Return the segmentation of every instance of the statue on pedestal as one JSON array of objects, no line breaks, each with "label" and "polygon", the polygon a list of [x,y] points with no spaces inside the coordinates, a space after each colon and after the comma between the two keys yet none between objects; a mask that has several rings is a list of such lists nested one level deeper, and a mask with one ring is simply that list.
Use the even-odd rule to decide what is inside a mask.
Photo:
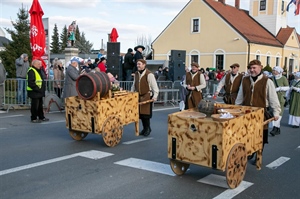
[{"label": "statue on pedestal", "polygon": [[70,47],[74,46],[75,41],[76,39],[75,40],[76,26],[76,21],[74,21],[69,25],[68,30],[68,47]]}]

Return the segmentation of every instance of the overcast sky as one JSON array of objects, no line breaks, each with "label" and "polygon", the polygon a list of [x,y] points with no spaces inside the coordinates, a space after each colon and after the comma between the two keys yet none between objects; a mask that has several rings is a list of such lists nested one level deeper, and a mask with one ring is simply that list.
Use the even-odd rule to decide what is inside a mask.
[{"label": "overcast sky", "polygon": [[[64,25],[69,25],[72,21],[76,20],[79,27],[80,31],[85,33],[86,39],[93,43],[93,49],[100,49],[101,45],[101,39],[106,44],[109,34],[113,27],[117,29],[119,35],[118,42],[121,42],[121,52],[126,52],[129,47],[133,48],[136,44],[137,38],[143,36],[147,38],[151,37],[152,41],[155,39],[189,1],[190,0],[39,0],[44,12],[44,18],[49,18],[50,25],[49,29],[51,36],[54,25],[56,22],[60,34]],[[11,20],[14,21],[17,19],[17,14],[22,5],[29,10],[33,0],[0,0],[0,27],[11,28]],[[296,16],[293,13],[296,8],[292,4],[288,17],[288,25],[297,28],[298,33],[300,33],[300,15]],[[249,0],[241,0],[241,8],[249,10]],[[226,0],[226,4],[234,5],[234,0]]]}]

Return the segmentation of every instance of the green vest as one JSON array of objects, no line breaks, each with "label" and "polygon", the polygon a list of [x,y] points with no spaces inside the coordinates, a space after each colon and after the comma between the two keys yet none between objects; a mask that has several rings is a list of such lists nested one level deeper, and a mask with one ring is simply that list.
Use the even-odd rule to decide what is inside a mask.
[{"label": "green vest", "polygon": [[27,82],[27,91],[32,91],[32,88],[28,86],[28,72],[31,70],[33,70],[35,74],[35,81],[36,85],[40,88],[42,87],[42,81],[43,81],[40,75],[36,69],[32,67],[30,67],[27,73],[27,78],[26,76]]}]

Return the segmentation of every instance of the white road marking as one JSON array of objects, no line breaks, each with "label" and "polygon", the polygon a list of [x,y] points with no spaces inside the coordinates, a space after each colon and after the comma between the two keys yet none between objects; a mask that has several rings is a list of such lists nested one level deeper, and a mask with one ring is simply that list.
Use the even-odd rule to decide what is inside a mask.
[{"label": "white road marking", "polygon": [[175,109],[179,109],[179,107],[170,107],[172,108],[168,108],[156,109],[152,111],[161,111]]},{"label": "white road marking", "polygon": [[297,149],[300,149],[300,146],[298,146]]},{"label": "white road marking", "polygon": [[289,160],[291,159],[287,157],[281,157],[276,160],[265,166],[267,167],[274,170],[275,169],[277,168]]},{"label": "white road marking", "polygon": [[211,174],[197,181],[198,182],[204,183],[207,184],[224,188],[226,188],[227,190],[218,195],[219,196],[214,197],[214,199],[229,199],[234,197],[249,187],[253,185],[253,183],[242,181],[240,185],[237,188],[233,189],[228,189],[229,188],[227,184],[227,182],[225,176],[215,175],[216,174]]},{"label": "white road marking", "polygon": [[8,128],[0,128],[0,130],[4,130]]},{"label": "white road marking", "polygon": [[124,142],[121,144],[126,144],[127,145],[136,143],[145,141],[153,139],[154,138],[150,137],[148,138],[144,138],[130,141]]},{"label": "white road marking", "polygon": [[165,164],[151,161],[139,159],[133,158],[130,158],[123,160],[113,163],[115,164],[130,167],[139,169],[153,172],[171,176],[175,176],[175,175],[171,169],[169,164]]},{"label": "white road marking", "polygon": [[66,122],[66,120],[61,120],[57,121],[51,121],[45,122],[39,123],[43,125],[50,124],[59,123]]},{"label": "white road marking", "polygon": [[83,157],[96,160],[99,159],[114,155],[115,154],[109,153],[93,150],[89,150],[91,151],[82,152],[56,158],[39,162],[31,164],[13,168],[0,171],[0,176],[16,172],[27,169],[29,169],[40,166],[53,163],[56,162],[61,161],[72,158],[77,157]]},{"label": "white road marking", "polygon": [[0,117],[0,119],[8,118],[15,117],[20,117],[25,115],[11,115],[9,116]]}]

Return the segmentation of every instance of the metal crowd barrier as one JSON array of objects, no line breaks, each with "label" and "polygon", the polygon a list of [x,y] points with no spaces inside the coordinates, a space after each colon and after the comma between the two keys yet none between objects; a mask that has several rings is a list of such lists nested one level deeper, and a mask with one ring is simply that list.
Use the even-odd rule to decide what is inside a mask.
[{"label": "metal crowd barrier", "polygon": [[[166,105],[169,103],[174,106],[178,104],[184,97],[184,89],[181,85],[181,81],[157,81],[158,87],[160,91],[157,100],[154,104],[161,104]],[[26,86],[26,80],[21,80],[18,83],[18,79],[9,78],[5,80],[4,89],[4,106],[8,110],[12,108],[21,107],[30,107],[30,98],[27,97],[27,92],[25,87],[26,97],[24,102],[18,102],[18,84],[23,82]],[[64,106],[64,99],[61,97],[58,97],[54,87],[54,80],[46,80],[46,91],[44,101],[44,107],[48,109],[59,109]],[[209,95],[213,95],[217,87],[218,81],[207,81],[207,86],[202,92],[204,97],[208,97]],[[120,87],[124,90],[131,90],[132,85],[134,81],[120,81]],[[60,81],[60,85],[63,85],[64,81]],[[61,92],[61,96],[64,94]]]}]

